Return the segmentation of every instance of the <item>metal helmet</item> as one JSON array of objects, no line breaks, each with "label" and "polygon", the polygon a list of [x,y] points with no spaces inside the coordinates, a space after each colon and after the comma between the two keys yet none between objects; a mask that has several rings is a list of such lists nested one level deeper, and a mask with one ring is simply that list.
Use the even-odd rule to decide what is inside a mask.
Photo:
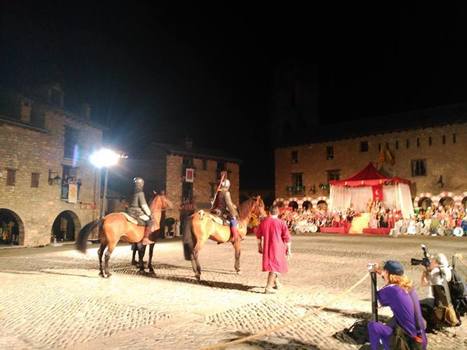
[{"label": "metal helmet", "polygon": [[231,183],[230,185],[230,180],[228,179],[224,179],[221,184],[221,189],[225,190],[229,190]]},{"label": "metal helmet", "polygon": [[135,188],[139,188],[142,189],[144,185],[144,181],[143,178],[139,177],[135,177],[133,180],[134,184],[135,184]]}]

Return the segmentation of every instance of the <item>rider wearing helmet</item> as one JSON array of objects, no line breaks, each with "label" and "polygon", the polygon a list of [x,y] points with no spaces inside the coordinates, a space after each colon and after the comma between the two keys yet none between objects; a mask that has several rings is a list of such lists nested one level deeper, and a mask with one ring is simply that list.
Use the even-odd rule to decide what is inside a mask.
[{"label": "rider wearing helmet", "polygon": [[[151,212],[147,203],[145,197],[143,190],[144,186],[144,180],[140,177],[136,177],[133,179],[134,185],[134,192],[130,203],[129,212],[130,215],[145,222],[146,227],[150,225],[151,217]],[[143,245],[147,245],[155,242],[149,240],[149,230],[145,230],[143,241],[142,240]]]},{"label": "rider wearing helmet", "polygon": [[230,189],[230,181],[227,177],[227,171],[221,171],[221,180],[213,209],[222,216],[226,216],[230,221],[231,241],[234,242],[240,237],[238,232],[237,225],[238,212],[236,207],[233,203],[231,197],[229,189]]}]

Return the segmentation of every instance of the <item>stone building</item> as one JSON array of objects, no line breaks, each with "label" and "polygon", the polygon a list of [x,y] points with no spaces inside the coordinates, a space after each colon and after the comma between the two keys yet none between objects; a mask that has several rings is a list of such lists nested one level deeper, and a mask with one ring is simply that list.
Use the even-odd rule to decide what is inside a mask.
[{"label": "stone building", "polygon": [[326,201],[329,191],[328,181],[350,177],[362,169],[371,161],[387,175],[409,179],[412,183],[411,191],[415,208],[424,205],[452,202],[459,204],[467,202],[467,106],[460,104],[415,111],[374,119],[332,125],[322,126],[308,135],[308,141],[298,140],[295,145],[287,145],[275,149],[275,194],[276,198],[294,205],[309,201],[316,205],[320,201]]},{"label": "stone building", "polygon": [[77,115],[63,109],[63,93],[59,85],[47,85],[38,90],[38,95],[31,98],[5,89],[0,89],[0,242],[28,246],[37,246],[49,244],[55,238],[59,240],[74,240],[81,227],[99,216],[99,176],[97,171],[88,161],[89,153],[102,144],[102,129],[90,122],[89,107],[85,108],[85,115]]},{"label": "stone building", "polygon": [[231,194],[233,202],[238,204],[239,198],[239,160],[228,156],[220,152],[210,149],[194,148],[191,141],[187,141],[184,145],[172,145],[160,143],[153,143],[147,146],[143,151],[130,154],[127,159],[121,161],[118,167],[112,168],[109,180],[109,187],[127,198],[131,195],[132,187],[132,178],[139,176],[145,180],[145,186],[146,198],[148,202],[153,197],[152,190],[159,191],[164,190],[174,206],[173,209],[167,211],[166,217],[179,218],[181,205],[185,202],[193,203],[196,208],[201,209],[210,208],[212,199],[217,187],[221,170],[227,170],[231,185]]}]

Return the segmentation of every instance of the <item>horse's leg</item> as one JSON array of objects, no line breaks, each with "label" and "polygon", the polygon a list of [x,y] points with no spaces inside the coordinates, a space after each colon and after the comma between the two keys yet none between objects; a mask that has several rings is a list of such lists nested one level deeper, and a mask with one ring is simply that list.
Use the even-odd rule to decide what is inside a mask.
[{"label": "horse's leg", "polygon": [[137,248],[138,250],[137,243],[133,243],[131,246],[132,252],[132,256],[131,265],[137,266],[135,265],[139,264],[137,263],[135,258],[136,256]]},{"label": "horse's leg", "polygon": [[104,277],[106,277],[107,278],[111,276],[111,273],[109,271],[109,263],[110,257],[112,253],[115,248],[117,243],[116,242],[112,242],[108,244],[107,252],[106,250],[105,256]]},{"label": "horse's leg", "polygon": [[99,266],[99,275],[102,277],[104,277],[104,273],[102,263],[102,257],[104,253],[105,249],[107,245],[107,243],[101,242],[100,246],[98,250]]},{"label": "horse's leg", "polygon": [[152,263],[153,252],[155,244],[153,242],[151,245],[150,243],[149,250],[148,267],[149,271],[151,274],[155,274],[155,272],[153,268]]},{"label": "horse's leg", "polygon": [[140,242],[138,243],[137,244],[138,256],[139,260],[138,263],[139,271],[140,273],[144,273],[145,270],[144,263],[143,259],[145,254],[146,246]]},{"label": "horse's leg", "polygon": [[241,246],[241,241],[239,237],[233,244],[233,245],[235,252],[235,263],[234,267],[237,274],[240,274],[240,264]]},{"label": "horse's leg", "polygon": [[199,282],[201,278],[201,268],[198,257],[199,255],[199,251],[195,250],[192,254],[191,261],[193,270],[196,278]]}]

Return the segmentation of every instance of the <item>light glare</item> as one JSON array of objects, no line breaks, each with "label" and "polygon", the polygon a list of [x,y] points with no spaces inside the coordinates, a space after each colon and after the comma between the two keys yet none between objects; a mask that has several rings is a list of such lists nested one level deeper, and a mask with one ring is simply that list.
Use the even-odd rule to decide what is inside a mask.
[{"label": "light glare", "polygon": [[95,166],[99,168],[105,167],[109,167],[113,166],[117,164],[120,157],[121,156],[117,153],[109,149],[104,148],[95,152],[90,155],[90,162]]}]

